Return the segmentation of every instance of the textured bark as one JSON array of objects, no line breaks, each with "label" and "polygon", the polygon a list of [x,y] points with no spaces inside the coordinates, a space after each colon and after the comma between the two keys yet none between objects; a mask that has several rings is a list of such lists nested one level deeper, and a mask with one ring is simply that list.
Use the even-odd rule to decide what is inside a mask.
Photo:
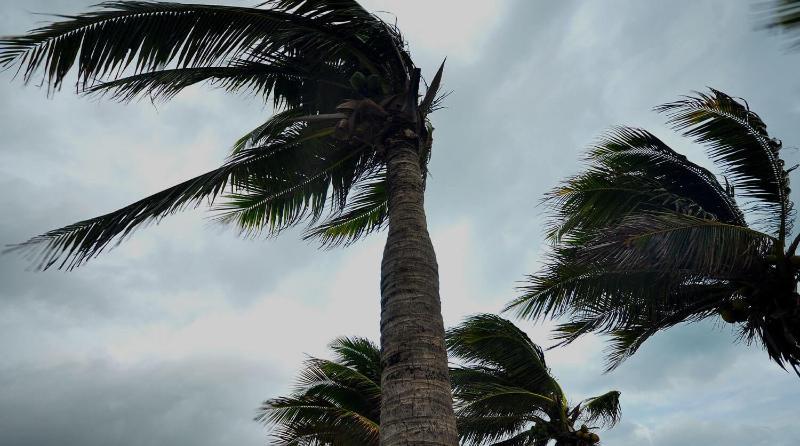
[{"label": "textured bark", "polygon": [[434,251],[427,229],[423,198],[423,185],[416,139],[391,139],[387,145],[387,164],[389,203],[389,232],[383,256],[381,279],[381,348],[384,367],[381,383],[382,395],[380,434],[382,446],[413,445],[457,446],[458,440],[453,409],[439,293],[438,269]]}]

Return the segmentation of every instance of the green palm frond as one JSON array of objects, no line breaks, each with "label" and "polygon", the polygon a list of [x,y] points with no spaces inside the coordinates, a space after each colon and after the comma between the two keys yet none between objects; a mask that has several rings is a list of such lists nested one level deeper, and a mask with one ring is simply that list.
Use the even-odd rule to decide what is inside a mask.
[{"label": "green palm frond", "polygon": [[531,415],[547,414],[555,406],[559,404],[558,400],[551,395],[546,395],[529,391],[522,387],[516,386],[505,386],[493,384],[485,384],[477,383],[468,388],[464,388],[460,391],[454,394],[458,401],[458,416],[474,417],[483,416],[514,416],[523,417]]},{"label": "green palm frond", "polygon": [[272,176],[260,175],[252,178],[235,193],[227,195],[225,204],[216,207],[218,212],[216,220],[239,227],[242,233],[249,235],[265,234],[272,236],[306,219],[313,225],[322,215],[328,202],[334,212],[341,212],[345,207],[350,189],[365,176],[370,176],[371,170],[379,168],[373,153],[367,150],[367,145],[354,146],[342,144],[330,138],[305,140],[300,149],[285,155],[293,160],[284,163],[279,175]]},{"label": "green palm frond", "polygon": [[380,354],[380,348],[375,343],[368,339],[357,337],[342,337],[334,340],[329,347],[335,354],[335,361],[349,368],[351,368],[372,381],[379,386],[382,372]]},{"label": "green palm frond", "polygon": [[[519,435],[528,440],[529,430],[524,429],[530,421],[518,416],[479,416],[473,417],[459,416],[457,420],[461,444],[469,446],[479,446],[487,444],[495,444],[495,442]],[[530,444],[528,443],[521,443],[524,445]],[[519,432],[525,430],[520,434]]]},{"label": "green palm frond", "polygon": [[205,201],[212,202],[227,189],[236,189],[247,182],[250,177],[261,174],[265,169],[269,170],[280,153],[292,146],[293,140],[274,141],[271,145],[244,150],[233,156],[221,167],[183,182],[110,213],[47,232],[20,244],[10,246],[8,251],[23,251],[31,255],[38,269],[47,269],[53,266],[60,268],[73,269],[99,254],[111,244],[123,240],[137,228],[189,207],[197,206]]},{"label": "green palm frond", "polygon": [[621,394],[619,391],[610,391],[605,394],[590,398],[581,403],[581,418],[588,423],[599,423],[604,426],[611,427],[619,422],[621,415],[621,408],[619,399]]},{"label": "green palm frond", "polygon": [[663,270],[667,275],[674,271],[686,270],[712,277],[729,277],[736,274],[749,274],[755,268],[763,267],[763,258],[774,249],[776,240],[768,235],[749,228],[677,213],[632,213],[612,227],[599,231],[592,242],[577,252],[575,261],[597,266],[605,270]]},{"label": "green palm frond", "polygon": [[659,106],[656,110],[667,114],[672,125],[687,136],[706,146],[713,161],[722,168],[727,178],[743,197],[756,200],[756,205],[750,210],[761,214],[764,224],[782,241],[791,230],[789,218],[792,214],[792,204],[789,198],[789,184],[788,173],[780,156],[781,142],[770,137],[762,120],[744,104],[717,90],[711,89],[709,94],[698,92],[681,100]]},{"label": "green palm frond", "polygon": [[258,412],[257,420],[271,427],[272,445],[344,445],[377,446],[379,438],[380,396],[380,350],[375,344],[365,338],[338,338],[329,345],[336,355],[334,360],[311,358],[307,361],[296,382],[296,389],[290,396],[270,399],[264,402]]},{"label": "green palm frond", "polygon": [[[578,441],[573,424],[577,417],[572,414],[581,407],[570,409],[563,391],[547,369],[542,350],[510,322],[495,315],[483,314],[470,317],[463,323],[447,332],[446,340],[452,357],[465,365],[451,368],[450,373],[461,442],[467,445],[546,445],[550,439],[567,439],[572,442]],[[598,398],[593,407],[596,418],[619,416],[618,405],[616,413],[601,411],[613,392]]]},{"label": "green palm frond", "polygon": [[308,239],[313,238],[318,238],[323,246],[349,245],[369,234],[383,229],[388,222],[388,199],[385,175],[380,173],[375,180],[362,182],[353,196],[349,201],[348,207],[337,213],[305,233],[304,238]]},{"label": "green palm frond", "polygon": [[498,316],[489,314],[480,314],[469,318],[462,324],[448,330],[446,334],[446,342],[449,352],[472,364],[502,369],[509,379],[523,388],[536,391],[543,389],[553,391],[558,389],[547,365],[541,348],[532,342],[526,334],[509,321]]},{"label": "green palm frond", "polygon": [[630,212],[646,210],[652,212],[679,212],[741,225],[745,224],[744,217],[732,197],[724,190],[711,173],[677,153],[652,134],[642,129],[623,127],[617,127],[600,139],[590,150],[586,160],[589,166],[585,172],[571,178],[545,196],[545,201],[554,213],[547,236],[555,242],[559,242],[564,235],[571,239],[618,221]]},{"label": "green palm frond", "polygon": [[125,102],[141,97],[146,97],[153,101],[161,100],[166,101],[171,99],[187,87],[205,82],[212,86],[231,92],[247,92],[267,98],[274,95],[276,99],[298,106],[303,103],[304,96],[310,98],[321,86],[334,91],[339,98],[345,97],[350,88],[341,74],[334,72],[326,76],[321,73],[316,75],[308,73],[306,69],[299,69],[299,64],[293,60],[288,60],[279,64],[274,61],[269,64],[254,61],[238,60],[227,66],[217,67],[187,67],[166,69],[141,73],[93,85],[85,90],[86,94],[103,95],[108,94],[114,99]]},{"label": "green palm frond", "polygon": [[285,54],[298,51],[338,60],[348,58],[366,65],[380,74],[393,74],[385,67],[388,59],[396,70],[401,63],[394,46],[397,38],[391,30],[365,11],[354,1],[327,2],[298,0],[281,2],[268,2],[270,9],[142,1],[112,1],[100,3],[100,10],[75,16],[63,16],[65,20],[42,27],[24,36],[7,38],[0,41],[0,66],[19,66],[26,82],[42,71],[45,83],[58,89],[71,67],[77,64],[79,84],[83,89],[99,79],[115,78],[127,70],[137,74],[163,69],[171,64],[177,67],[200,67],[225,66],[227,61],[245,57],[249,54]]}]

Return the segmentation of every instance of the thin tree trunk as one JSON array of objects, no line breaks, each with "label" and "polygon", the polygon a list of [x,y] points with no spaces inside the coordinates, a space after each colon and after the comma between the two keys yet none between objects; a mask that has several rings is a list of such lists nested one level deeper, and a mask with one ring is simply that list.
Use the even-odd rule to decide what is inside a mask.
[{"label": "thin tree trunk", "polygon": [[458,440],[453,409],[439,293],[438,269],[434,251],[427,229],[423,198],[423,184],[417,147],[419,143],[417,139],[400,138],[387,141],[387,164],[389,203],[389,232],[383,256],[381,280],[381,351],[384,368],[381,381],[382,397],[380,428],[381,446],[413,445],[438,446],[457,446]]}]

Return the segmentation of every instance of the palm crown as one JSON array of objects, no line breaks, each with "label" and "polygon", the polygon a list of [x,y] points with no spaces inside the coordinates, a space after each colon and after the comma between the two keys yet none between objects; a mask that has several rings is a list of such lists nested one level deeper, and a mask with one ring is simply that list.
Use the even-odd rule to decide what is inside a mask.
[{"label": "palm crown", "polygon": [[527,335],[509,321],[495,315],[484,314],[475,316],[447,332],[448,348],[454,359],[460,359],[465,364],[451,369],[451,373],[459,432],[463,444],[470,445],[543,446],[555,438],[557,445],[590,445],[599,442],[599,436],[589,429],[614,426],[620,417],[619,391],[612,391],[571,405],[562,389],[550,372],[540,347],[532,342]]},{"label": "palm crown", "polygon": [[441,69],[433,80],[426,96],[418,102],[419,70],[414,66],[398,30],[363,9],[355,0],[273,0],[260,4],[267,9],[141,1],[115,1],[100,3],[101,9],[48,25],[23,36],[0,39],[0,67],[16,68],[26,82],[39,79],[51,89],[59,89],[72,67],[77,69],[76,89],[87,94],[106,94],[123,102],[141,97],[167,101],[188,86],[204,82],[229,91],[246,91],[272,101],[279,112],[237,141],[224,165],[110,213],[47,232],[12,248],[35,253],[37,266],[73,269],[138,228],[178,211],[223,197],[214,218],[235,225],[244,233],[274,235],[303,221],[308,224],[305,236],[329,245],[352,242],[385,226],[387,219],[386,173],[382,143],[393,130],[413,128],[426,143],[420,153],[423,176],[430,151],[431,129],[425,117],[436,108]]},{"label": "palm crown", "polygon": [[304,445],[377,446],[379,442],[379,428],[381,393],[380,388],[381,366],[379,348],[368,339],[357,338],[338,338],[329,345],[336,357],[332,360],[312,358],[307,360],[297,381],[296,388],[290,396],[269,399],[263,403],[256,419],[272,427],[271,436],[273,445]]},{"label": "palm crown", "polygon": [[657,107],[679,131],[703,145],[724,176],[724,185],[709,171],[693,163],[645,130],[625,127],[612,130],[588,152],[586,171],[568,179],[545,198],[554,212],[548,234],[554,246],[543,270],[531,277],[521,296],[508,306],[524,318],[566,317],[570,320],[558,326],[556,337],[566,344],[591,331],[611,334],[610,369],[632,354],[654,333],[677,324],[701,320],[718,314],[728,322],[739,324],[741,337],[749,341],[759,340],[776,363],[800,366],[800,301],[795,291],[799,266],[795,254],[800,237],[787,244],[787,236],[791,231],[792,203],[789,198],[789,172],[780,156],[781,142],[768,136],[764,122],[743,103],[719,91],[713,90]]}]

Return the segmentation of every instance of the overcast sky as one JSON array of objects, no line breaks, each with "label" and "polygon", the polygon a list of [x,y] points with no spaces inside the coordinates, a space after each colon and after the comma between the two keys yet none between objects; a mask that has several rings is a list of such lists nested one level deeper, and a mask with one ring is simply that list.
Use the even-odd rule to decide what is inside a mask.
[{"label": "overcast sky", "polygon": [[[19,257],[0,256],[0,444],[14,446],[263,445],[265,430],[251,420],[261,400],[285,393],[306,354],[325,355],[327,342],[340,335],[378,336],[379,262],[385,234],[373,236],[351,248],[321,251],[291,231],[274,240],[244,240],[210,223],[205,212],[187,212],[136,233],[131,240],[76,271],[33,273]],[[435,141],[426,207],[440,266],[445,323],[453,325],[469,314],[500,311],[524,276],[535,271],[543,251],[541,195],[562,178],[579,170],[579,154],[603,131],[616,124],[644,126],[697,162],[706,163],[701,150],[673,134],[651,107],[708,86],[745,98],[785,146],[789,164],[800,160],[800,53],[787,53],[781,36],[756,29],[750,0],[627,1],[548,1],[370,0],[363,3],[401,26],[417,61],[429,78],[447,55],[446,88],[454,92],[434,117]],[[17,242],[50,229],[112,210],[219,164],[235,139],[264,120],[271,111],[256,99],[197,88],[158,108],[146,102],[125,105],[76,97],[69,87],[49,100],[43,91],[0,72],[0,245]],[[554,372],[573,401],[614,389],[622,391],[623,423],[601,437],[606,445],[677,445],[743,446],[796,444],[800,381],[770,362],[761,349],[735,343],[735,332],[726,324],[712,322],[672,329],[655,337],[617,371],[603,376],[603,342],[595,336],[546,354]],[[2,0],[0,35],[19,34],[46,19],[31,12],[78,13],[98,0]],[[548,327],[518,322],[538,344],[549,346]],[[254,0],[228,2],[249,6]]]}]

